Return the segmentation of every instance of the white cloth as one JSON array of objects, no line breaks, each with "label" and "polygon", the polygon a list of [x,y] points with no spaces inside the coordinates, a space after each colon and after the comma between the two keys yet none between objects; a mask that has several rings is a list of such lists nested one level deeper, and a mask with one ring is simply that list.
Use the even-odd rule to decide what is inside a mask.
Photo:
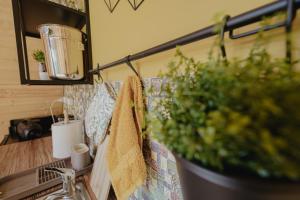
[{"label": "white cloth", "polygon": [[105,157],[106,153],[107,146],[109,138],[109,136],[107,136],[104,141],[101,145],[99,145],[91,174],[90,185],[97,199],[98,200],[107,200],[108,198],[111,185],[111,182],[108,170],[106,165],[107,165]]},{"label": "white cloth", "polygon": [[97,86],[96,90],[95,95],[92,100],[88,107],[85,118],[85,128],[87,136],[89,137],[92,142],[93,140],[94,145],[98,145],[102,142],[105,137],[107,128],[110,122],[115,102],[115,94],[112,87],[106,83]]}]

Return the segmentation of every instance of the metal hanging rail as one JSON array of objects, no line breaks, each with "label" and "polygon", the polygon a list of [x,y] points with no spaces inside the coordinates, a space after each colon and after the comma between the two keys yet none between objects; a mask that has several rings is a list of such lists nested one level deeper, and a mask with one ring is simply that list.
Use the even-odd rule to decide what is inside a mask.
[{"label": "metal hanging rail", "polygon": [[[118,65],[126,63],[156,54],[165,51],[175,48],[177,46],[185,45],[193,42],[207,38],[213,36],[217,34],[214,29],[215,25],[212,25],[207,27],[186,35],[170,41],[156,46],[152,48],[142,51],[132,55],[127,56],[123,58],[107,64],[101,66],[96,69],[88,71],[90,72],[88,73],[97,74],[102,70],[110,68]],[[235,29],[257,22],[261,21],[264,17],[273,15],[277,12],[286,10],[289,4],[289,0],[279,0],[263,6],[249,11],[234,17],[230,18],[227,22],[226,26],[225,31],[232,31]],[[300,7],[300,0],[293,0],[293,5],[295,14]],[[278,26],[268,27],[264,30],[269,30],[280,27],[284,25],[284,23]],[[244,36],[251,35],[246,33],[247,34]],[[231,39],[235,39],[234,37]]]}]

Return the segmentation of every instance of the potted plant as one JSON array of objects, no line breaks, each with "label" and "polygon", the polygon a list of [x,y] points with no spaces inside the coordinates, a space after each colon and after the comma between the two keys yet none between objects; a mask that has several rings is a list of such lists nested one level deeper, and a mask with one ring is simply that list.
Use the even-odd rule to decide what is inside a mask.
[{"label": "potted plant", "polygon": [[185,56],[178,50],[175,60],[170,63],[168,72],[162,75],[167,81],[160,90],[163,96],[150,116],[150,123],[149,128],[154,137],[164,144],[174,153],[185,199],[192,200],[293,200],[300,199],[300,112],[298,106],[300,102],[300,73],[296,71],[293,64],[288,64],[285,59],[273,59],[258,41],[245,59],[236,58],[225,61],[219,56],[214,56],[210,53],[208,61],[201,62]]},{"label": "potted plant", "polygon": [[45,61],[45,56],[43,51],[41,50],[35,50],[32,55],[33,55],[34,61],[35,59],[38,63],[39,73],[40,80],[49,80],[49,79],[46,68]]}]

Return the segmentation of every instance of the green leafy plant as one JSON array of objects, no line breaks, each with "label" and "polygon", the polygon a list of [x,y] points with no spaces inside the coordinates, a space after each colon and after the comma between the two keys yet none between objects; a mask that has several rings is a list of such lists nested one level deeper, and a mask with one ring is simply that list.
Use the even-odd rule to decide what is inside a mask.
[{"label": "green leafy plant", "polygon": [[35,50],[32,55],[33,55],[33,57],[36,61],[41,63],[45,63],[45,56],[43,51],[41,50]]},{"label": "green leafy plant", "polygon": [[178,50],[174,61],[169,64],[169,71],[161,76],[168,81],[160,90],[164,97],[160,99],[156,107],[149,117],[150,121],[149,129],[153,136],[163,143],[172,151],[200,165],[221,172],[243,172],[271,178],[286,178],[294,180],[300,180],[300,113],[299,109],[300,97],[300,74],[294,70],[293,65],[287,63],[285,59],[273,59],[267,51],[258,42],[250,52],[246,59],[233,58],[225,62],[221,57],[210,54],[208,62],[201,62],[185,56]]}]

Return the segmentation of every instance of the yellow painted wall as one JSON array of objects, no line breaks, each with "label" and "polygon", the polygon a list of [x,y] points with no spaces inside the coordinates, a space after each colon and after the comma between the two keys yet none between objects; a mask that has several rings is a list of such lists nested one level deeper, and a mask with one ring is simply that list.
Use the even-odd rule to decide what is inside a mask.
[{"label": "yellow painted wall", "polygon": [[[3,135],[8,134],[9,120],[13,119],[49,115],[49,105],[53,100],[63,96],[63,86],[26,86],[20,84],[19,69],[16,44],[14,25],[11,0],[0,0],[0,142],[2,139]],[[33,39],[28,39],[28,54],[31,55],[33,50],[42,47],[40,41]],[[31,70],[31,75],[35,78],[37,78],[37,68],[36,64],[31,57],[29,57],[29,62]],[[54,109],[54,113],[62,113],[62,105],[57,104]]]},{"label": "yellow painted wall", "polygon": [[[138,52],[202,28],[213,23],[214,16],[219,13],[228,14],[234,16],[273,1],[269,0],[250,0],[252,1],[241,0],[146,0],[140,8],[136,11],[132,9],[127,0],[121,0],[112,15],[108,10],[103,0],[90,0],[92,38],[94,67],[97,62],[104,64],[134,53]],[[174,50],[162,53],[134,62],[143,77],[156,76],[160,70],[165,70],[167,64],[172,58],[174,54]],[[226,45],[229,56],[241,56],[248,52],[249,48],[253,43],[254,36],[233,41],[226,39]],[[182,50],[188,55],[201,59],[205,59],[208,51],[212,43],[212,39],[207,39],[185,46]],[[283,30],[276,30],[268,33],[272,42],[270,48],[273,53],[278,56],[284,56],[284,43]],[[104,72],[105,78],[109,80],[122,80],[128,75],[133,73],[124,65]],[[294,24],[294,34],[296,50],[295,54],[300,56],[300,13]]]}]

